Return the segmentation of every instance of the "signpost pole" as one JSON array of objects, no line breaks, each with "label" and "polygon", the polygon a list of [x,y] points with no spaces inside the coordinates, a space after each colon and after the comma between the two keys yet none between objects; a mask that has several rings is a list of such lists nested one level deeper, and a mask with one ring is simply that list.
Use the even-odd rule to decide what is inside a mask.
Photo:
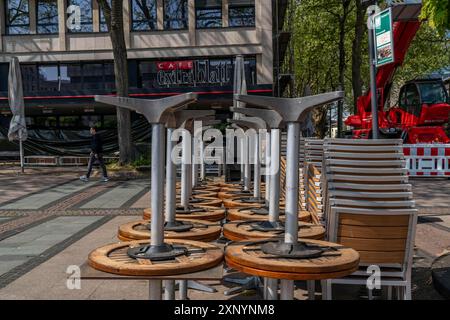
[{"label": "signpost pole", "polygon": [[[369,30],[368,35],[369,33],[369,55],[370,77],[371,103],[372,125],[372,139],[378,139],[378,134],[379,130],[378,125],[378,114],[377,105],[376,70],[375,43],[374,34],[373,30]],[[369,18],[373,27],[374,24],[374,12],[370,12]]]}]

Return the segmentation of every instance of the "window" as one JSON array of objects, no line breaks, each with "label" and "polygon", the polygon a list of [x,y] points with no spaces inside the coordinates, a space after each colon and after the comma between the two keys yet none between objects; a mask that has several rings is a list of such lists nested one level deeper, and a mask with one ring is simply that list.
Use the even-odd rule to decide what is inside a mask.
[{"label": "window", "polygon": [[196,20],[196,28],[215,28],[222,27],[222,5],[221,0],[195,0]]},{"label": "window", "polygon": [[57,0],[37,0],[37,33],[42,34],[49,34],[58,33],[58,13]]},{"label": "window", "polygon": [[103,125],[102,127],[106,129],[117,128],[117,119],[116,115],[104,115],[103,118]]},{"label": "window", "polygon": [[28,0],[6,0],[6,33],[11,35],[16,34],[28,34],[30,31],[29,3]]},{"label": "window", "polygon": [[445,87],[443,86],[441,82],[426,82],[422,83],[419,83],[419,88],[422,101],[422,103],[430,104],[441,103],[446,103],[447,101],[447,95],[445,91]]},{"label": "window", "polygon": [[37,69],[36,65],[32,65],[22,64],[21,66],[21,70],[23,85],[24,92],[29,93],[38,91],[37,88],[38,80],[38,76]]},{"label": "window", "polygon": [[60,116],[59,119],[59,127],[73,127],[71,128],[79,127],[80,121],[80,117],[78,116]]},{"label": "window", "polygon": [[84,127],[96,126],[100,126],[101,122],[101,116],[99,115],[82,115],[81,118],[81,126]]},{"label": "window", "polygon": [[170,30],[171,29],[188,29],[188,0],[164,0],[164,29]]},{"label": "window", "polygon": [[[105,17],[102,9],[99,4],[100,20],[100,32],[108,32],[108,29]],[[111,0],[108,0],[107,3],[108,3],[110,8],[111,8]],[[94,0],[96,1],[98,0]]]},{"label": "window", "polygon": [[42,117],[44,116],[38,116],[40,117],[35,117],[34,121],[34,125],[38,127],[43,127],[47,129],[50,127],[57,127],[57,117],[55,116],[48,116]]},{"label": "window", "polygon": [[229,0],[229,27],[255,27],[255,5],[254,0]]},{"label": "window", "polygon": [[140,62],[139,65],[139,73],[140,77],[141,87],[146,88],[151,88],[155,87],[155,79],[157,75],[156,64],[153,62]]},{"label": "window", "polygon": [[420,116],[421,109],[419,92],[416,86],[416,84],[412,83],[413,84],[408,84],[406,87],[406,111],[416,116]]},{"label": "window", "polygon": [[0,63],[0,92],[7,92],[8,90],[8,81],[9,67],[9,63]]},{"label": "window", "polygon": [[157,15],[156,0],[132,0],[131,4],[132,16],[132,27],[131,25],[133,31],[142,31],[155,30],[157,23]]},{"label": "window", "polygon": [[58,66],[56,65],[40,65],[38,68],[38,74],[39,78],[38,83],[38,90],[41,91],[59,91],[59,83]]},{"label": "window", "polygon": [[71,32],[93,32],[93,27],[92,6],[92,0],[68,0],[68,6],[73,5],[79,6],[81,10],[81,25],[79,29],[69,30]]},{"label": "window", "polygon": [[90,63],[88,64],[84,64],[83,67],[83,87],[86,91],[87,90],[103,89],[103,65],[98,63]]},{"label": "window", "polygon": [[112,63],[105,63],[104,66],[104,80],[105,88],[107,91],[111,91],[115,90],[115,81],[114,64]]},{"label": "window", "polygon": [[60,80],[61,82],[60,87],[61,91],[80,90],[82,89],[82,81],[81,64],[61,64],[60,67]]}]

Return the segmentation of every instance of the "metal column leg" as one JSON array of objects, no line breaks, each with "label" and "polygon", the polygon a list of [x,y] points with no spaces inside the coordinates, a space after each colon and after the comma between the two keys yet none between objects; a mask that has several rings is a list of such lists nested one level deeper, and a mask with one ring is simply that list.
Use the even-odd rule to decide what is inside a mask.
[{"label": "metal column leg", "polygon": [[278,300],[278,281],[277,279],[267,278],[267,300]]},{"label": "metal column leg", "polygon": [[162,281],[160,280],[149,280],[149,299],[152,300],[161,300],[162,296]]},{"label": "metal column leg", "polygon": [[164,287],[164,300],[175,300],[175,280],[165,280],[163,281]]},{"label": "metal column leg", "polygon": [[284,279],[280,281],[280,299],[283,300],[293,300],[294,294],[294,282],[291,280],[284,280]]},{"label": "metal column leg", "polygon": [[179,300],[187,300],[188,298],[188,289],[187,280],[180,280],[179,283]]}]

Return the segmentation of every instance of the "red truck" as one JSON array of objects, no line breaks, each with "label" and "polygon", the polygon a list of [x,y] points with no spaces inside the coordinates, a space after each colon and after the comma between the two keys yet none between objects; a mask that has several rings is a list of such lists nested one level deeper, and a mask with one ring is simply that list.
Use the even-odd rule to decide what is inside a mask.
[{"label": "red truck", "polygon": [[[449,124],[450,100],[442,79],[418,79],[406,82],[401,89],[398,101],[396,105],[385,110],[385,105],[391,89],[393,77],[397,68],[403,64],[407,51],[421,24],[418,17],[420,13],[421,4],[406,4],[394,4],[392,8],[393,16],[393,23],[394,55],[395,59],[394,63],[381,66],[377,70],[376,78],[378,109],[379,136],[385,138],[403,138],[404,142],[409,144],[422,143],[450,143],[450,140],[446,133],[446,128]],[[357,113],[348,117],[345,121],[346,125],[353,127],[352,138],[369,139],[372,134],[371,94],[369,90],[365,95],[358,98],[357,103]]]}]

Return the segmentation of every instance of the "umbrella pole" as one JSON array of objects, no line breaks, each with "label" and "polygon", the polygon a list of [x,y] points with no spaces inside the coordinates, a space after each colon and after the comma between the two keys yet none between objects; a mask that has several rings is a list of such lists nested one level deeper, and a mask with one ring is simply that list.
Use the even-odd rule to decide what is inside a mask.
[{"label": "umbrella pole", "polygon": [[22,139],[19,139],[20,158],[20,161],[21,173],[24,173],[24,156],[23,147],[23,143]]}]

